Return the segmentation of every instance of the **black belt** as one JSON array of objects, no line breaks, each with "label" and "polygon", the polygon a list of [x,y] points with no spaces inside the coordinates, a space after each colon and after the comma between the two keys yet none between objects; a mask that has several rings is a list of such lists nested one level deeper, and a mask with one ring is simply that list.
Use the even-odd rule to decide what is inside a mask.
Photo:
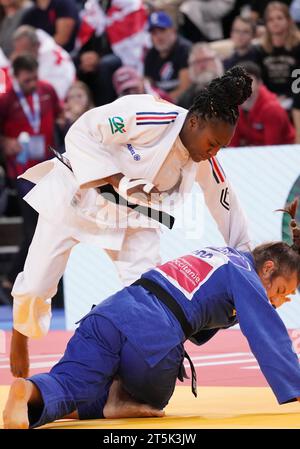
[{"label": "black belt", "polygon": [[[114,189],[112,185],[107,184],[97,188],[98,193],[102,195],[106,199],[116,204],[120,205],[125,206],[142,214],[164,225],[169,229],[172,229],[175,221],[175,218],[167,213],[162,211],[159,211],[150,207],[135,204],[129,202],[124,198]],[[60,160],[67,168],[73,172],[71,164],[69,160],[64,156],[52,147],[48,146],[49,150],[54,154],[56,158]]]},{"label": "black belt", "polygon": [[[153,294],[170,309],[179,322],[186,338],[187,339],[192,336],[194,332],[184,313],[182,309],[176,300],[165,290],[160,285],[153,281],[149,279],[145,278],[141,278],[130,285],[135,286],[141,286]],[[196,371],[193,364],[191,359],[185,350],[184,352],[184,356],[189,362],[192,374],[192,391],[195,397],[197,397],[197,382]],[[179,380],[183,380],[184,373]]]},{"label": "black belt", "polygon": [[164,225],[169,229],[172,229],[175,221],[174,217],[163,211],[159,211],[145,206],[135,204],[129,202],[124,198],[115,190],[111,184],[107,184],[97,188],[97,191],[106,199],[118,205],[125,206],[142,214]]}]

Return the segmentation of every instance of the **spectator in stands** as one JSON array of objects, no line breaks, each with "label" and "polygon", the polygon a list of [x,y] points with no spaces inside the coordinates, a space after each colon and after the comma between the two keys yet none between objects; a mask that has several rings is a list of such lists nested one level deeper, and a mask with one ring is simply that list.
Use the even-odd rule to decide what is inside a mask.
[{"label": "spectator in stands", "polygon": [[27,169],[51,156],[48,150],[48,145],[53,145],[53,132],[55,120],[60,112],[59,100],[52,86],[38,80],[38,62],[32,55],[24,55],[15,58],[12,65],[14,78],[13,86],[4,94],[0,96],[0,144],[6,160],[6,168],[8,177],[17,190],[20,201],[20,208],[24,223],[24,240],[8,274],[5,287],[12,286],[16,276],[23,268],[29,245],[33,236],[37,219],[37,214],[25,201],[20,200],[27,192],[29,187],[25,180],[17,180],[17,177]]},{"label": "spectator in stands", "polygon": [[31,2],[24,0],[0,0],[0,46],[7,57],[9,57],[12,50],[12,37],[15,31],[21,23],[23,16],[28,7],[31,6]]},{"label": "spectator in stands", "polygon": [[39,79],[49,82],[55,89],[58,96],[62,101],[65,98],[67,91],[75,79],[76,75],[76,70],[70,55],[61,47],[56,43],[52,37],[40,29],[36,30],[32,27],[27,25],[23,25],[17,29],[13,37],[13,52],[12,57],[14,57],[27,53],[31,54],[38,59],[39,68],[38,71]]},{"label": "spectator in stands", "polygon": [[190,53],[188,62],[189,66],[189,76],[192,83],[190,87],[186,91],[182,93],[178,99],[177,104],[189,110],[194,100],[195,96],[215,78],[222,76],[223,72],[223,65],[221,60],[215,51],[206,43],[198,43],[193,45]]},{"label": "spectator in stands", "polygon": [[[255,22],[258,22],[263,20],[266,8],[270,2],[270,0],[252,0],[249,2],[251,7],[252,17]],[[288,7],[291,3],[291,0],[281,0],[282,3],[285,3]]]},{"label": "spectator in stands", "polygon": [[77,31],[79,24],[79,19],[77,7],[73,0],[35,0],[35,4],[26,12],[22,20],[22,24],[30,25],[36,28],[42,29],[53,37],[56,43],[69,52],[73,50]]},{"label": "spectator in stands", "polygon": [[191,0],[185,0],[181,6],[180,10],[183,16],[183,24],[180,28],[180,33],[192,42],[207,41],[211,41],[223,39],[223,33],[222,20],[233,8],[236,0],[197,0],[199,1]]},{"label": "spectator in stands", "polygon": [[171,17],[164,12],[153,12],[149,18],[149,29],[151,36],[153,46],[148,52],[145,59],[145,69],[144,74],[154,86],[168,93],[175,103],[181,93],[186,90],[190,83],[188,73],[188,55],[191,48],[191,43],[185,39],[178,35],[172,21]]},{"label": "spectator in stands", "polygon": [[75,81],[68,90],[65,100],[63,108],[63,112],[57,121],[58,146],[62,153],[65,151],[64,146],[64,138],[71,125],[84,113],[94,107],[91,93],[87,85],[80,81]]},{"label": "spectator in stands", "polygon": [[258,48],[258,57],[257,61],[261,68],[263,80],[269,90],[277,94],[281,103],[285,109],[290,109],[292,105],[291,75],[294,68],[299,67],[300,61],[300,34],[295,24],[291,18],[288,7],[284,3],[278,2],[270,2],[266,8],[265,15],[266,33],[262,43]]},{"label": "spectator in stands", "polygon": [[101,56],[94,51],[86,51],[80,55],[79,61],[79,65],[77,73],[78,79],[85,83],[89,88],[92,93],[93,102],[97,107],[114,101],[117,97],[116,93],[113,87],[112,78],[113,73],[122,65],[121,59],[117,56],[113,54],[109,54]]},{"label": "spectator in stands", "polygon": [[126,95],[135,94],[148,94],[161,97],[167,101],[171,101],[171,98],[163,91],[152,86],[151,86],[150,82],[141,75],[138,72],[135,68],[128,66],[123,66],[117,69],[113,75],[113,82],[114,88],[118,97]]},{"label": "spectator in stands", "polygon": [[262,82],[260,67],[256,63],[251,62],[244,62],[242,65],[246,70],[248,74],[252,77],[252,95],[240,106],[240,116],[235,133],[230,145],[233,146],[255,146],[270,145],[293,144],[295,141],[295,130],[290,121],[287,112],[283,109],[274,93],[270,92]]},{"label": "spectator in stands", "polygon": [[79,81],[75,81],[69,89],[64,104],[63,115],[68,125],[70,126],[85,112],[93,108],[94,106],[92,99],[91,93],[87,86],[83,82]]},{"label": "spectator in stands", "polygon": [[223,38],[226,39],[230,38],[232,27],[234,21],[237,16],[249,17],[251,14],[251,8],[249,0],[235,0],[234,4],[231,10],[222,18]]},{"label": "spectator in stands", "polygon": [[255,47],[252,43],[253,38],[255,38],[256,31],[256,27],[253,21],[248,17],[237,16],[234,20],[231,31],[231,39],[233,43],[234,47],[234,51],[232,55],[224,60],[224,66],[225,70],[227,70],[243,61],[251,61],[255,62],[257,58],[256,56],[257,52]]}]

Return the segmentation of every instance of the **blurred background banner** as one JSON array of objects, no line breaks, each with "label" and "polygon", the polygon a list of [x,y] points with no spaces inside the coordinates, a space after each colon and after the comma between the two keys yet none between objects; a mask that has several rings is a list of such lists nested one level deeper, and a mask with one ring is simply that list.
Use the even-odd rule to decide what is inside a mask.
[{"label": "blurred background banner", "polygon": [[[257,147],[221,150],[218,157],[240,200],[247,215],[254,246],[266,241],[279,240],[289,241],[289,231],[287,221],[282,213],[273,211],[283,207],[296,196],[300,194],[300,145],[287,145],[283,146]],[[75,322],[90,310],[91,306],[98,303],[122,287],[112,263],[102,250],[88,245],[80,244],[72,251],[64,278],[64,285],[66,324],[67,330],[76,328]],[[177,214],[177,221],[172,231],[163,230],[161,236],[161,254],[163,262],[206,245],[223,246],[224,241],[208,211],[204,206],[202,192],[195,186],[191,194]],[[287,327],[291,329],[300,328],[300,295],[298,291],[292,301],[281,308],[279,313]]]}]

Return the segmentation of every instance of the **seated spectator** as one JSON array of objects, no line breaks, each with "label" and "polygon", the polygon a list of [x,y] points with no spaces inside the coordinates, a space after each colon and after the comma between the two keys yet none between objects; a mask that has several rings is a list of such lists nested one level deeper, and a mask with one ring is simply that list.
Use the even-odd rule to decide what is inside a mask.
[{"label": "seated spectator", "polygon": [[234,47],[234,51],[232,55],[228,58],[223,61],[225,70],[227,70],[243,61],[251,61],[255,62],[257,58],[257,53],[256,49],[252,43],[252,41],[255,37],[256,29],[255,25],[250,18],[238,16],[234,20],[231,31],[231,39],[233,43]]},{"label": "seated spectator", "polygon": [[146,55],[145,60],[145,65],[144,74],[154,86],[168,93],[175,103],[180,94],[186,90],[190,83],[188,73],[188,55],[191,47],[191,43],[177,34],[170,16],[163,12],[153,12],[149,18],[149,29],[151,36],[153,46]]},{"label": "seated spectator", "polygon": [[222,39],[224,38],[223,33],[222,19],[233,9],[236,0],[197,0],[199,1],[191,0],[186,0],[181,5],[180,10],[183,16],[183,23],[179,30],[182,35],[194,43],[201,41],[212,41]]},{"label": "seated spectator", "polygon": [[171,101],[170,97],[163,91],[152,86],[151,86],[150,82],[141,75],[138,72],[135,68],[128,66],[123,66],[117,69],[113,75],[113,82],[114,88],[118,97],[126,95],[137,94],[148,94],[158,96],[163,99],[167,101]]},{"label": "seated spectator", "polygon": [[76,70],[70,55],[61,47],[56,43],[52,37],[40,29],[36,30],[32,26],[23,25],[17,29],[13,37],[13,52],[12,57],[20,56],[25,53],[31,54],[38,59],[39,68],[38,71],[39,79],[49,82],[54,87],[59,98],[62,100],[64,99],[67,91],[75,79],[76,74]]},{"label": "seated spectator", "polygon": [[116,93],[113,87],[112,78],[113,73],[122,65],[121,59],[117,56],[113,54],[108,54],[101,57],[96,51],[86,51],[79,56],[79,65],[77,73],[78,79],[87,85],[92,93],[93,102],[97,107],[114,101],[117,97]]},{"label": "seated spectator", "polygon": [[257,146],[270,145],[293,144],[295,140],[295,130],[290,121],[287,112],[283,109],[274,93],[270,92],[262,82],[261,73],[259,66],[252,62],[246,62],[241,64],[252,78],[252,95],[240,106],[240,115],[234,136],[229,146]]},{"label": "seated spectator", "polygon": [[73,0],[35,0],[35,4],[27,10],[22,20],[22,24],[30,25],[36,28],[42,29],[54,38],[55,42],[69,52],[73,50],[77,31],[79,24],[79,19],[77,7]]},{"label": "seated spectator", "polygon": [[81,115],[94,107],[90,90],[88,88],[83,82],[79,81],[75,81],[69,89],[65,101],[63,111],[63,116],[69,126],[75,122]]},{"label": "seated spectator", "polygon": [[[256,22],[262,21],[264,17],[265,11],[267,7],[270,2],[270,0],[252,0],[248,3],[250,3],[251,9],[251,15],[253,19]],[[292,0],[281,0],[281,4],[282,2],[288,6],[290,5]]]},{"label": "seated spectator", "polygon": [[187,109],[189,109],[193,103],[195,96],[215,78],[223,75],[223,66],[220,58],[211,48],[209,44],[202,43],[198,43],[193,46],[189,56],[189,76],[192,83],[190,87],[178,98],[177,104]]},{"label": "seated spectator", "polygon": [[63,112],[57,121],[57,133],[59,150],[63,152],[65,151],[64,146],[64,138],[71,125],[84,113],[94,107],[91,93],[89,89],[83,82],[79,81],[75,81],[68,90],[65,100],[63,108]]},{"label": "seated spectator", "polygon": [[31,6],[31,2],[24,0],[0,0],[0,46],[7,57],[9,57],[11,53],[12,49],[12,37],[15,31],[21,23],[23,16],[29,6]]},{"label": "seated spectator", "polygon": [[281,103],[285,109],[291,109],[292,104],[291,75],[294,68],[299,67],[300,61],[300,34],[290,15],[288,6],[283,3],[277,2],[270,2],[266,8],[265,13],[265,17],[266,33],[261,45],[258,48],[258,56],[257,63],[261,66],[263,80],[268,89],[275,93],[278,96]]},{"label": "seated spectator", "polygon": [[16,276],[23,268],[28,249],[35,229],[38,214],[22,199],[29,189],[28,182],[24,180],[17,180],[17,177],[27,169],[52,156],[48,149],[48,145],[53,145],[54,123],[60,112],[59,100],[51,85],[38,80],[38,62],[32,55],[24,55],[15,58],[12,66],[14,79],[13,86],[4,94],[0,96],[0,144],[5,157],[6,168],[8,177],[11,183],[17,189],[20,208],[23,219],[23,235],[24,239],[19,252],[14,259],[13,264],[5,282],[5,289],[12,285]]},{"label": "seated spectator", "polygon": [[248,0],[235,0],[234,4],[230,11],[224,16],[222,18],[223,37],[226,39],[230,38],[233,23],[236,17],[241,16],[246,17],[250,17],[251,15],[251,10],[250,1]]}]

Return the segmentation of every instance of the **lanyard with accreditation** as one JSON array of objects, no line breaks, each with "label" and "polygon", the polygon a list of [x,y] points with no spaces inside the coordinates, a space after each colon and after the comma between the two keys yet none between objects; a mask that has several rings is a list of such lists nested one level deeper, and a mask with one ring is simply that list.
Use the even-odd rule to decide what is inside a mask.
[{"label": "lanyard with accreditation", "polygon": [[17,81],[15,79],[13,82],[13,87],[23,111],[35,135],[40,132],[41,119],[41,110],[40,101],[38,93],[35,90],[32,95],[33,103],[33,108],[30,107],[26,98]]},{"label": "lanyard with accreditation", "polygon": [[13,82],[13,87],[17,97],[20,105],[27,120],[34,134],[30,136],[28,151],[28,158],[30,159],[43,160],[45,153],[45,141],[44,136],[40,134],[41,122],[41,108],[40,99],[36,90],[32,94],[32,109],[30,106],[27,99],[19,85],[15,79]]}]

